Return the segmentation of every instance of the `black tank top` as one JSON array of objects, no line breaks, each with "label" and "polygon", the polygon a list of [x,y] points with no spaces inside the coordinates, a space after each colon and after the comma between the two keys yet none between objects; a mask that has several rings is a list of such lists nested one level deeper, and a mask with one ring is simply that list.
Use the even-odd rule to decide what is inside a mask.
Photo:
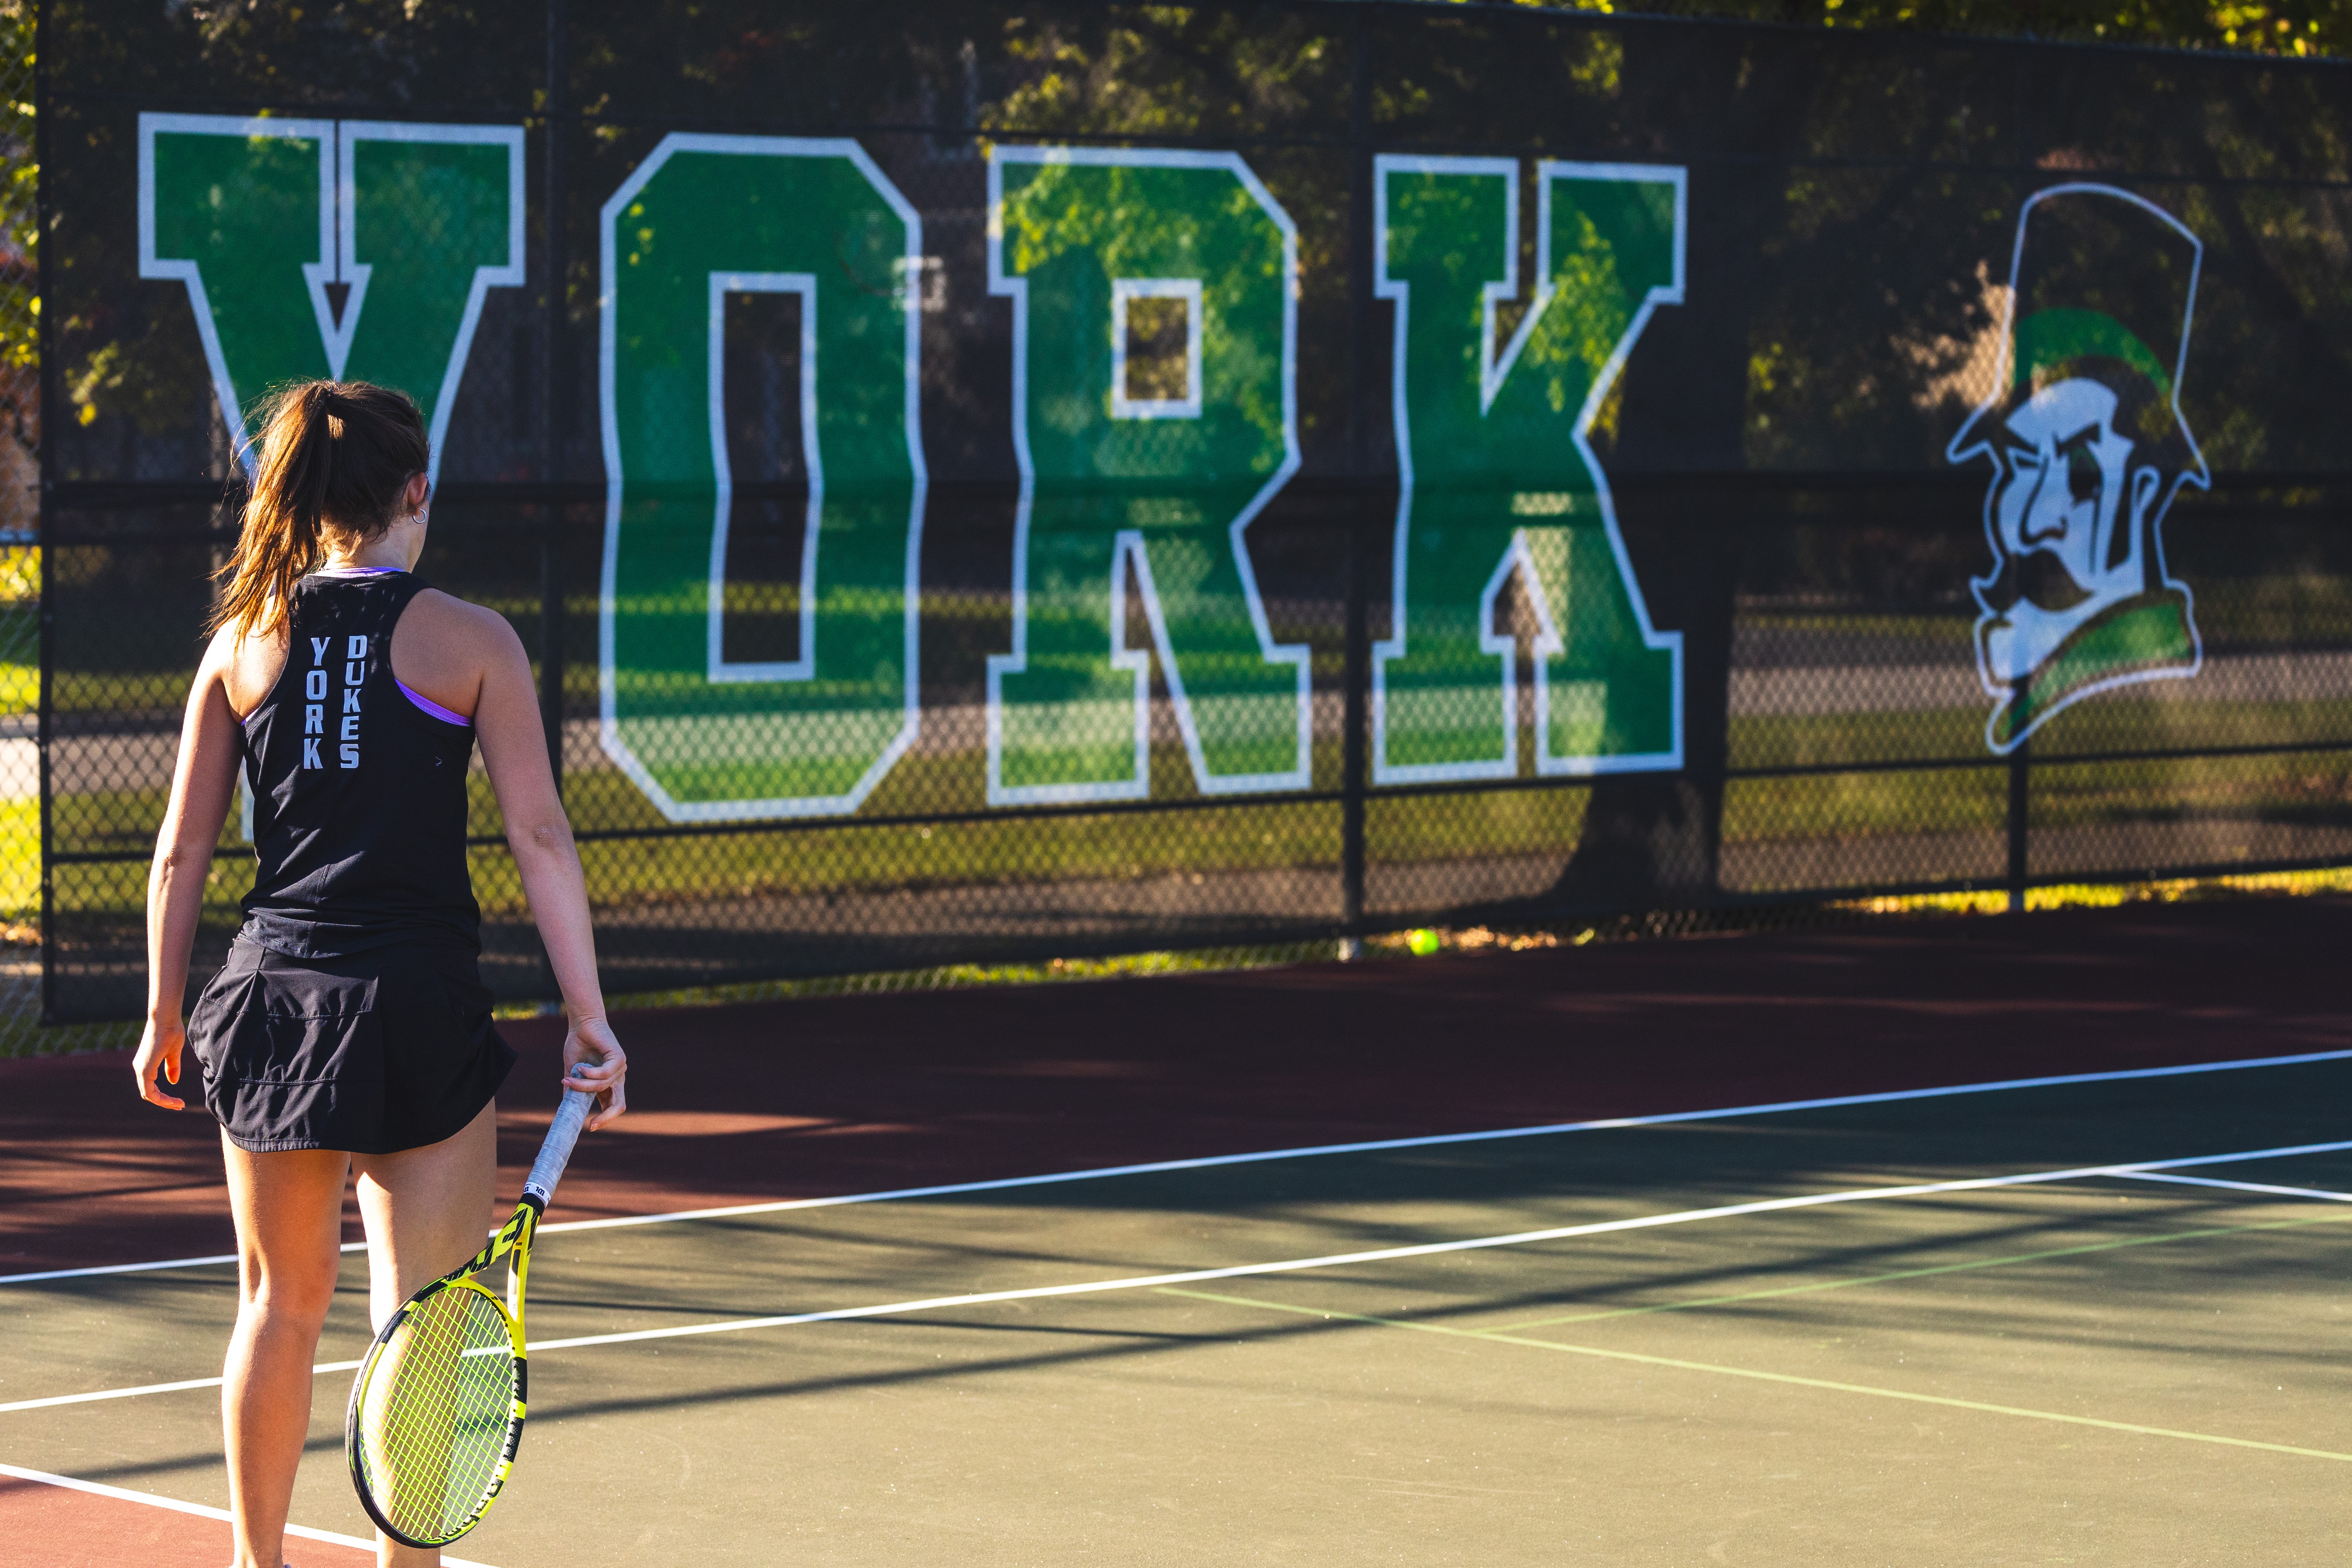
[{"label": "black tank top", "polygon": [[474,728],[427,713],[395,680],[391,659],[392,633],[411,599],[429,585],[411,573],[388,572],[359,576],[311,575],[299,583],[291,606],[288,663],[270,694],[241,725],[245,774],[253,795],[257,872],[241,935],[264,947],[298,958],[342,958],[402,942],[459,942],[478,952],[479,914],[470,884],[466,851],[467,769]]}]

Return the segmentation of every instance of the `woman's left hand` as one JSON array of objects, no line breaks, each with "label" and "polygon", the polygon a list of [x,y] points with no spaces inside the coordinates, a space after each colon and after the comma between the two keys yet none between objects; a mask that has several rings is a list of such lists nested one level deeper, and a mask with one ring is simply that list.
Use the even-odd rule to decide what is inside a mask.
[{"label": "woman's left hand", "polygon": [[[627,1059],[605,1018],[573,1020],[566,1032],[562,1068],[565,1089],[596,1094],[598,1106],[584,1126],[591,1131],[603,1128],[626,1111],[625,1079],[627,1069]],[[587,1070],[575,1078],[572,1075],[574,1066],[584,1064]]]}]

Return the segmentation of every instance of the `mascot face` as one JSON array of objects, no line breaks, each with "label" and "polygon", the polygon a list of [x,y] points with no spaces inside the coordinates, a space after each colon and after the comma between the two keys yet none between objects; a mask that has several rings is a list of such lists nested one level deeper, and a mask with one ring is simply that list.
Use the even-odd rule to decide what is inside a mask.
[{"label": "mascot face", "polygon": [[1981,613],[1975,627],[1980,680],[1997,706],[1987,722],[1986,742],[1996,752],[2012,750],[2052,715],[2084,697],[2132,682],[2193,676],[2202,660],[2187,587],[2166,575],[2158,531],[2172,496],[2182,484],[2204,485],[2207,473],[2173,395],[2184,363],[2200,245],[2177,220],[2137,197],[2109,187],[2068,184],[2037,194],[2020,215],[2001,391],[1978,406],[1947,451],[1951,461],[1989,458],[1995,470],[1983,513],[1993,571],[1970,585]]},{"label": "mascot face", "polygon": [[2152,468],[2140,469],[2141,485],[2126,487],[2133,442],[2114,428],[2119,399],[2112,390],[2095,380],[2068,378],[2041,390],[2007,417],[2000,457],[2003,472],[1993,505],[2003,552],[2020,561],[2038,551],[2051,557],[2049,568],[2021,572],[2023,595],[2048,611],[2064,610],[2105,590],[2133,592],[2138,589],[2138,524],[2146,505],[2126,506],[2127,488],[2152,492],[2158,477]]}]

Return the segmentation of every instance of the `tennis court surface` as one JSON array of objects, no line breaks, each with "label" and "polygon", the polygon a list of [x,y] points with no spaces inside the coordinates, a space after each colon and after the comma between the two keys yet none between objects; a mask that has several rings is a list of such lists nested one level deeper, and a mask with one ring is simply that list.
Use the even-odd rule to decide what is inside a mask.
[{"label": "tennis court surface", "polygon": [[[2340,1561],[2352,1450],[2345,1257],[2352,1217],[2352,1032],[2331,974],[2352,921],[2343,902],[2305,900],[1880,928],[1411,964],[651,1016],[635,1022],[639,1095],[702,1131],[614,1136],[583,1153],[582,1204],[557,1205],[531,1269],[531,1417],[515,1481],[453,1557],[505,1568],[649,1562],[1003,1563],[2196,1563]],[[173,1182],[163,1163],[32,1186],[10,1247],[39,1262],[0,1288],[0,1559],[217,1564],[226,1527],[158,1504],[224,1505],[215,1376],[235,1300],[226,1263],[147,1268],[39,1217],[57,1205]],[[341,1458],[341,1403],[365,1338],[363,1268],[349,1258],[293,1517],[320,1537],[365,1535]],[[62,1063],[7,1078],[21,1117],[81,1091]],[[665,1215],[644,1200],[707,1190],[730,1163],[747,1167],[726,1212]],[[363,1562],[331,1538],[289,1542],[296,1564]],[[1169,1031],[1223,1017],[1226,1030],[1189,1054]]]}]

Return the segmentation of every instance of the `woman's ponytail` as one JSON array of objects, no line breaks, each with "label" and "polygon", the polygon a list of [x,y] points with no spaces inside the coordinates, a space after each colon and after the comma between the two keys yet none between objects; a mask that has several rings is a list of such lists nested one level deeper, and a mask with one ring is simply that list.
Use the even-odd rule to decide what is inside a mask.
[{"label": "woman's ponytail", "polygon": [[230,626],[237,638],[274,631],[282,624],[298,583],[324,561],[327,531],[352,535],[359,542],[379,537],[394,523],[408,480],[428,468],[429,449],[423,420],[413,402],[399,392],[364,383],[314,381],[281,388],[266,405],[257,466],[235,552],[217,575],[224,582],[210,627]]}]

